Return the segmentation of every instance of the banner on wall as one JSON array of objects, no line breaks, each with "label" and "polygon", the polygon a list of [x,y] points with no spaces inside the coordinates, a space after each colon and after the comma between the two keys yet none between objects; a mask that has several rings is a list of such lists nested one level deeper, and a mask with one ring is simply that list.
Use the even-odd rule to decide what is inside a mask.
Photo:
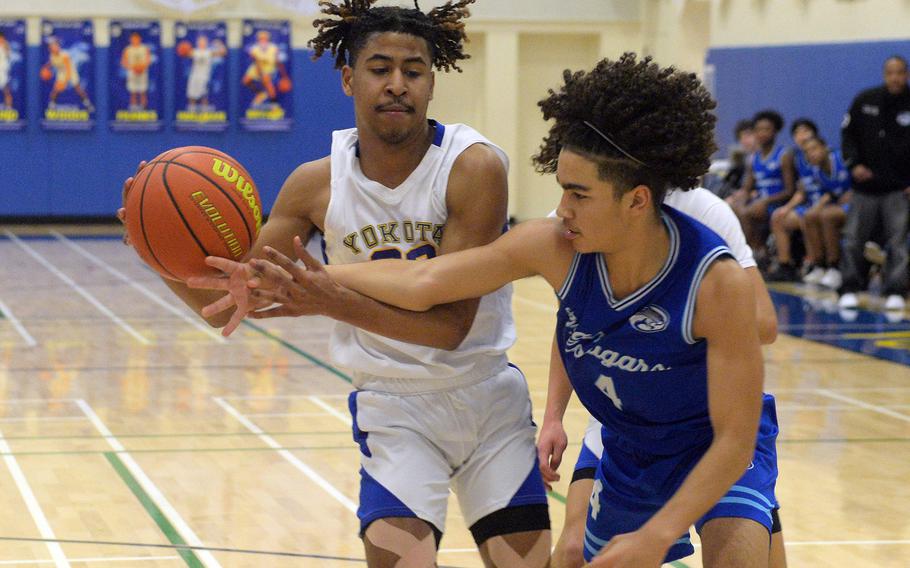
[{"label": "banner on wall", "polygon": [[25,124],[25,85],[26,29],[24,20],[0,20],[0,130],[15,130],[22,129]]},{"label": "banner on wall", "polygon": [[182,130],[224,131],[228,126],[227,113],[227,67],[226,26],[225,22],[178,22],[175,27],[175,50],[177,58],[175,88],[176,128]]},{"label": "banner on wall", "polygon": [[289,130],[293,120],[293,86],[290,75],[291,63],[290,26],[289,21],[244,20],[241,62],[241,87],[239,99],[239,113],[241,125],[248,130]]},{"label": "banner on wall", "polygon": [[42,45],[39,75],[41,90],[42,125],[48,130],[88,130],[94,126],[95,107],[93,103],[95,90],[94,61],[95,54],[92,23],[88,20],[77,21],[43,20],[41,32]]},{"label": "banner on wall", "polygon": [[112,21],[110,25],[109,72],[109,102],[110,122],[112,130],[160,130],[162,122],[160,23],[156,22]]}]

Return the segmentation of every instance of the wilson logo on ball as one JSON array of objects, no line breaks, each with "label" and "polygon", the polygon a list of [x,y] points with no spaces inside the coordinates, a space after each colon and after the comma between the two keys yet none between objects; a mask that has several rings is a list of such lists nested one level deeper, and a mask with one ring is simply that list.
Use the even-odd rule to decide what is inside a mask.
[{"label": "wilson logo on ball", "polygon": [[261,227],[261,221],[262,217],[260,208],[255,197],[253,185],[241,175],[235,168],[219,159],[215,158],[213,162],[212,172],[230,183],[235,183],[236,190],[241,193],[252,211],[255,220],[257,232]]}]

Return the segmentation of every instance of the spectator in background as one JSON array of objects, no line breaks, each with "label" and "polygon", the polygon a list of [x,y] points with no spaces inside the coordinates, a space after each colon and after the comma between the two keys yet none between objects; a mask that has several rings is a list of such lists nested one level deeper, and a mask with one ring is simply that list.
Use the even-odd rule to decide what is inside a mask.
[{"label": "spectator in background", "polygon": [[767,255],[766,242],[769,229],[769,220],[775,210],[786,203],[794,194],[794,170],[792,153],[786,151],[785,146],[776,144],[776,136],[783,127],[783,119],[780,114],[772,110],[758,112],[753,118],[753,129],[755,137],[756,149],[748,163],[743,187],[727,198],[740,220],[748,243],[752,248],[759,266],[767,266]]},{"label": "spectator in background", "polygon": [[895,55],[886,60],[884,66],[884,85],[863,91],[856,96],[842,124],[842,148],[845,162],[852,175],[854,192],[844,231],[844,252],[841,267],[843,278],[839,306],[846,309],[858,307],[857,293],[865,288],[867,280],[863,255],[864,243],[872,238],[879,226],[887,249],[887,258],[883,276],[883,294],[887,296],[885,306],[886,310],[904,310],[907,287],[908,252],[906,244],[909,208],[906,193],[910,192],[910,90],[908,86],[908,66],[905,58]]},{"label": "spectator in background", "polygon": [[813,170],[802,149],[804,142],[818,135],[817,125],[809,118],[797,118],[791,125],[790,133],[794,144],[790,151],[792,159],[796,190],[790,200],[771,214],[771,230],[774,235],[777,254],[777,262],[767,275],[769,281],[799,281],[800,259],[793,260],[790,234],[801,229],[802,216],[819,201],[820,191],[815,181]]},{"label": "spectator in background", "polygon": [[815,136],[803,142],[803,150],[812,168],[815,185],[818,189],[818,201],[802,215],[802,229],[805,240],[808,260],[813,268],[805,275],[804,282],[818,284],[837,290],[842,285],[842,274],[837,268],[841,257],[841,237],[852,197],[850,175],[839,151],[830,149],[821,137]]}]

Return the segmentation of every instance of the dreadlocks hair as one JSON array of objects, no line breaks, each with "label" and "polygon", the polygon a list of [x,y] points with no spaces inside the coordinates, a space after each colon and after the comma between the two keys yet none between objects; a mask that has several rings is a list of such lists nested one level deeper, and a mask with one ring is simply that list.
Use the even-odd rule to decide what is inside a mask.
[{"label": "dreadlocks hair", "polygon": [[533,160],[538,173],[556,173],[560,150],[567,148],[597,162],[600,178],[614,184],[616,199],[640,184],[650,188],[655,206],[659,208],[669,188],[691,189],[708,169],[711,155],[716,149],[712,133],[717,118],[711,113],[716,104],[694,74],[681,72],[672,67],[661,68],[648,57],[638,61],[634,53],[627,52],[616,61],[603,59],[590,72],[565,70],[563,74],[564,83],[557,91],[549,90],[549,96],[539,102],[545,119],[555,121]]},{"label": "dreadlocks hair", "polygon": [[446,71],[453,69],[462,72],[456,62],[470,58],[463,51],[463,44],[466,40],[463,20],[470,16],[468,6],[476,0],[450,1],[426,13],[421,11],[416,0],[413,8],[393,7],[371,7],[378,0],[320,0],[322,13],[331,17],[317,19],[312,23],[318,30],[317,36],[307,44],[315,50],[313,58],[318,59],[328,50],[335,58],[335,67],[339,69],[346,65],[354,66],[358,54],[373,33],[395,32],[413,35],[426,40],[430,51],[432,67]]}]

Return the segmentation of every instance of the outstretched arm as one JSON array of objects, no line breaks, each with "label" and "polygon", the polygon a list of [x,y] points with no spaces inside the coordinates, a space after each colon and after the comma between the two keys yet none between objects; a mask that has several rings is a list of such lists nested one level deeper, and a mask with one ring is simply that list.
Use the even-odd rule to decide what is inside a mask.
[{"label": "outstretched arm", "polygon": [[476,298],[497,290],[509,282],[537,274],[542,275],[555,289],[560,286],[572,259],[572,250],[567,241],[562,240],[559,220],[541,219],[526,222],[516,227],[489,245],[440,257],[427,261],[413,262],[398,260],[383,260],[363,265],[346,265],[326,267],[332,277],[339,283],[380,301],[406,309],[422,311],[434,306],[468,298]]}]

